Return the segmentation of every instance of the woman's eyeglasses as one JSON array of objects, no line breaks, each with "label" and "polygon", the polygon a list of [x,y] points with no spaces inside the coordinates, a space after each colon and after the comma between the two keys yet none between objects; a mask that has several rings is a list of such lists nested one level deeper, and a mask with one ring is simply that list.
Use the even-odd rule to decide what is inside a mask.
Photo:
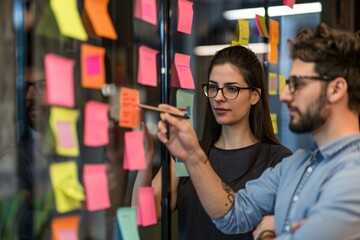
[{"label": "woman's eyeglasses", "polygon": [[220,89],[225,99],[229,100],[233,100],[237,98],[240,90],[256,90],[256,88],[252,87],[243,87],[231,86],[227,86],[220,88],[215,84],[202,84],[203,93],[204,93],[206,97],[211,98],[212,98],[216,97]]}]

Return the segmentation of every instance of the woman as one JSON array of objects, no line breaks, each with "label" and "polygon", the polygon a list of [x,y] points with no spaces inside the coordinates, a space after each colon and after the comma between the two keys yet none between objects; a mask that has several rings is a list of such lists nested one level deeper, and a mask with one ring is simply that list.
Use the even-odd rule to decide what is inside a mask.
[{"label": "woman", "polygon": [[[207,109],[201,145],[209,157],[212,166],[221,179],[235,191],[244,187],[247,181],[259,177],[266,168],[273,166],[291,153],[288,149],[280,145],[274,134],[272,126],[263,69],[255,54],[250,50],[241,46],[233,46],[218,51],[210,64],[208,72],[208,83],[203,85],[203,90],[208,99]],[[179,238],[188,240],[195,239],[254,239],[251,232],[238,235],[226,235],[217,230],[202,207],[189,177],[175,177],[175,163],[171,160],[171,210],[178,209],[179,221]],[[155,190],[157,216],[160,217],[161,213],[160,199],[161,195],[161,170],[151,182]],[[134,188],[146,184],[145,177],[148,182],[151,175],[148,170],[139,173]],[[152,166],[148,166],[149,171]],[[132,199],[136,201],[136,196]]]}]

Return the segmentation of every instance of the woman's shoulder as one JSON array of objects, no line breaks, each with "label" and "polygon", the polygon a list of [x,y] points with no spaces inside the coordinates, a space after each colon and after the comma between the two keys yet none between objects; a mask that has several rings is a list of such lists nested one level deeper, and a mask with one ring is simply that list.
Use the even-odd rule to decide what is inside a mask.
[{"label": "woman's shoulder", "polygon": [[261,145],[263,145],[264,151],[262,151],[266,153],[267,157],[270,161],[268,162],[272,165],[275,164],[281,161],[285,158],[293,154],[292,153],[287,147],[286,147],[280,144],[265,143]]}]

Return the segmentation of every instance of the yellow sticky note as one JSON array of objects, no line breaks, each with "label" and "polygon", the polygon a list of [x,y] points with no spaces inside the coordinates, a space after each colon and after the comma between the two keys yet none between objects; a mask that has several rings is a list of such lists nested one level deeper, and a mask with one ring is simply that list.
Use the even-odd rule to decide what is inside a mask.
[{"label": "yellow sticky note", "polygon": [[81,20],[77,7],[77,0],[50,0],[50,4],[51,8],[54,13],[57,22],[62,35],[74,38],[79,40],[86,41],[88,37]]},{"label": "yellow sticky note", "polygon": [[70,162],[52,163],[50,166],[50,176],[52,185],[54,190],[55,198],[55,204],[57,212],[62,213],[68,212],[77,209],[81,208],[81,201],[85,199],[84,191],[81,185],[78,180],[77,167],[75,161],[68,161]]},{"label": "yellow sticky note", "polygon": [[280,95],[283,91],[286,85],[286,77],[283,75],[279,75],[279,93]]},{"label": "yellow sticky note", "polygon": [[236,46],[241,45],[240,42],[236,41],[232,41],[230,45],[231,46]]},{"label": "yellow sticky note", "polygon": [[249,21],[240,19],[238,20],[239,34],[239,41],[240,45],[242,45],[247,46],[249,43],[249,32],[250,34],[249,25]]},{"label": "yellow sticky note", "polygon": [[277,114],[275,113],[271,113],[271,118],[273,129],[275,134],[278,134],[277,117]]},{"label": "yellow sticky note", "polygon": [[79,155],[79,149],[77,132],[76,127],[76,123],[78,116],[78,111],[73,109],[69,109],[56,107],[52,107],[50,111],[50,125],[51,129],[55,136],[56,151],[58,155],[67,156],[71,156],[75,157]]},{"label": "yellow sticky note", "polygon": [[277,93],[277,74],[275,73],[271,73],[270,71],[269,76],[269,82],[268,87],[269,91],[269,95],[276,95]]}]

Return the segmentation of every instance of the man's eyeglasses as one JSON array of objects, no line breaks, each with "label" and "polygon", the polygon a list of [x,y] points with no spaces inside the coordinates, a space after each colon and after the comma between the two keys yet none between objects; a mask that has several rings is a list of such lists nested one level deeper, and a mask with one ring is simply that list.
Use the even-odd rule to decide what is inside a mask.
[{"label": "man's eyeglasses", "polygon": [[46,85],[45,80],[41,79],[43,80],[39,80],[32,82],[30,82],[26,81],[26,92],[28,92],[28,91],[31,85],[32,87],[33,85],[34,90],[36,94],[44,94]]},{"label": "man's eyeglasses", "polygon": [[286,80],[286,84],[289,86],[289,90],[291,94],[293,94],[300,88],[304,85],[301,81],[302,80],[306,79],[324,81],[331,81],[335,79],[336,78],[332,78],[325,76],[304,76],[292,75]]},{"label": "man's eyeglasses", "polygon": [[211,98],[212,98],[216,97],[220,89],[225,99],[229,100],[233,100],[237,98],[240,90],[257,90],[253,87],[244,87],[230,86],[226,86],[222,88],[220,88],[215,84],[202,84],[203,93],[204,93],[206,97]]}]

